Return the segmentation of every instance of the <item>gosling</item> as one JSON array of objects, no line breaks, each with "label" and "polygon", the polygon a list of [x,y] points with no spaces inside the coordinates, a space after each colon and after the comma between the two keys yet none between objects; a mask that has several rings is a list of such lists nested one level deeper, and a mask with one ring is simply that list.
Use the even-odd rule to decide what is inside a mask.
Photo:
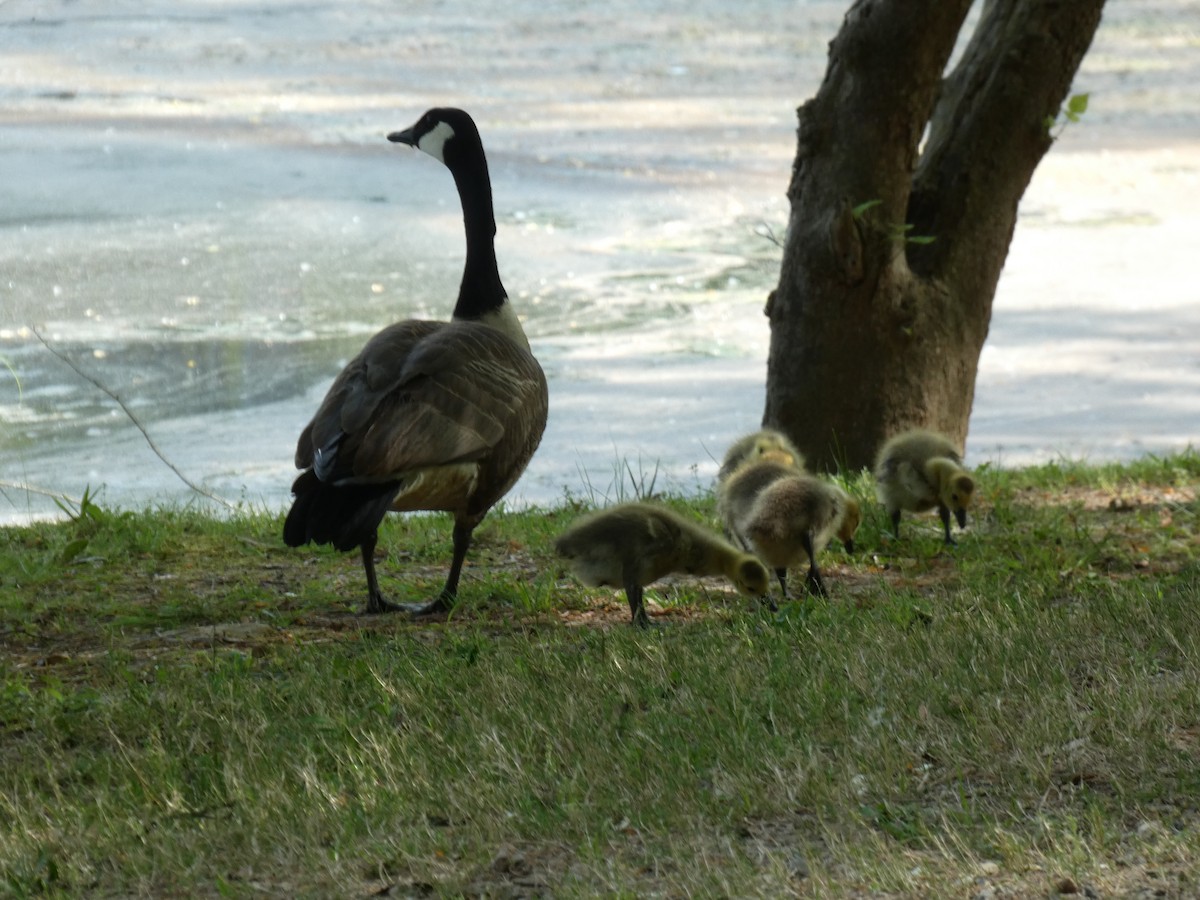
[{"label": "gosling", "polygon": [[702,526],[683,517],[664,507],[645,503],[625,503],[589,515],[575,522],[555,540],[557,554],[566,558],[576,577],[586,585],[620,587],[625,590],[633,624],[644,628],[650,624],[643,603],[643,588],[671,573],[726,576],[742,594],[764,598],[769,592],[770,576],[762,563],[752,555],[741,552]]},{"label": "gosling", "polygon": [[717,485],[722,484],[742,465],[755,461],[765,456],[770,456],[793,466],[799,471],[803,471],[806,464],[804,456],[784,434],[773,429],[764,429],[745,435],[733,443],[727,450],[717,475]]},{"label": "gosling", "polygon": [[817,556],[834,534],[842,541],[848,552],[853,552],[853,539],[862,518],[859,504],[839,487],[810,475],[791,474],[772,481],[748,498],[739,498],[735,506],[733,529],[746,546],[775,571],[785,600],[788,598],[787,568],[807,562],[806,587],[811,594],[829,596],[817,563]]},{"label": "gosling", "polygon": [[718,481],[716,489],[716,511],[725,536],[733,544],[743,550],[750,551],[750,546],[738,532],[735,522],[746,514],[757,495],[769,485],[780,479],[804,474],[804,470],[795,464],[795,457],[783,449],[767,449],[759,453],[745,456],[735,470],[724,479]]},{"label": "gosling", "polygon": [[920,429],[913,429],[894,436],[886,442],[879,452],[875,467],[878,495],[892,521],[893,531],[898,539],[901,511],[922,512],[936,507],[943,525],[945,543],[950,546],[956,543],[951,534],[950,516],[952,512],[961,530],[967,523],[967,509],[972,500],[975,484],[970,474],[962,465],[962,456],[953,442],[942,434]]}]

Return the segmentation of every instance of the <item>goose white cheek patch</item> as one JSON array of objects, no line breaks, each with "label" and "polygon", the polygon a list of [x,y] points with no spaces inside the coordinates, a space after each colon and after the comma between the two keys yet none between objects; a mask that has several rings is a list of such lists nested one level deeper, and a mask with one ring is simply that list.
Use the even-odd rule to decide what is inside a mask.
[{"label": "goose white cheek patch", "polygon": [[452,127],[444,122],[439,122],[434,128],[418,139],[418,148],[439,161],[445,163],[443,152],[446,142],[454,137],[455,133]]}]

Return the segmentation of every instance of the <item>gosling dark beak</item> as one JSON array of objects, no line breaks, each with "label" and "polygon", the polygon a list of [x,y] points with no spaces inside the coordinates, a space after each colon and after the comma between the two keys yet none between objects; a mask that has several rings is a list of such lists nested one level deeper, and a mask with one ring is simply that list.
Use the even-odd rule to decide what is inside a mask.
[{"label": "gosling dark beak", "polygon": [[854,543],[853,539],[849,539],[844,541],[844,545],[846,553],[853,554],[854,550]]},{"label": "gosling dark beak", "polygon": [[416,148],[417,144],[413,126],[402,131],[388,133],[387,138],[390,142],[405,144]]},{"label": "gosling dark beak", "polygon": [[965,528],[967,523],[967,513],[965,508],[955,509],[954,513],[956,520],[960,528]]}]

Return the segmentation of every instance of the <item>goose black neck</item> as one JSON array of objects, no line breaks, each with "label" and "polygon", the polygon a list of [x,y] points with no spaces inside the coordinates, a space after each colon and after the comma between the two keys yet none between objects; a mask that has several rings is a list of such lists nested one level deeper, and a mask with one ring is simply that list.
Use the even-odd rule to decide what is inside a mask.
[{"label": "goose black neck", "polygon": [[477,155],[468,165],[457,165],[452,168],[463,211],[466,241],[466,257],[459,295],[453,317],[460,319],[476,319],[501,307],[507,299],[499,274],[494,245],[496,231],[492,195],[486,160],[480,146]]}]

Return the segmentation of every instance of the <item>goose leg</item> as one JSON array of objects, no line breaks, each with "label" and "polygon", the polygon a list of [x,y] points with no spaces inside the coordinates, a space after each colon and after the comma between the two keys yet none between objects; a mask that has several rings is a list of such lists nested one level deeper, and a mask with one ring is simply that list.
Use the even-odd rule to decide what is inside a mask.
[{"label": "goose leg", "polygon": [[367,581],[368,591],[367,605],[364,611],[367,614],[378,614],[401,610],[400,606],[384,599],[379,587],[374,564],[373,556],[377,541],[377,532],[372,532],[368,540],[363,541],[361,545],[361,554]]},{"label": "goose leg", "polygon": [[896,538],[899,539],[899,528],[901,513],[898,508],[891,513],[891,520],[893,528],[893,533]]},{"label": "goose leg", "polygon": [[470,545],[473,527],[456,523],[453,529],[453,557],[447,580],[440,594],[434,599],[426,603],[401,604],[400,607],[415,617],[449,612],[456,599],[458,585],[465,557]]}]

